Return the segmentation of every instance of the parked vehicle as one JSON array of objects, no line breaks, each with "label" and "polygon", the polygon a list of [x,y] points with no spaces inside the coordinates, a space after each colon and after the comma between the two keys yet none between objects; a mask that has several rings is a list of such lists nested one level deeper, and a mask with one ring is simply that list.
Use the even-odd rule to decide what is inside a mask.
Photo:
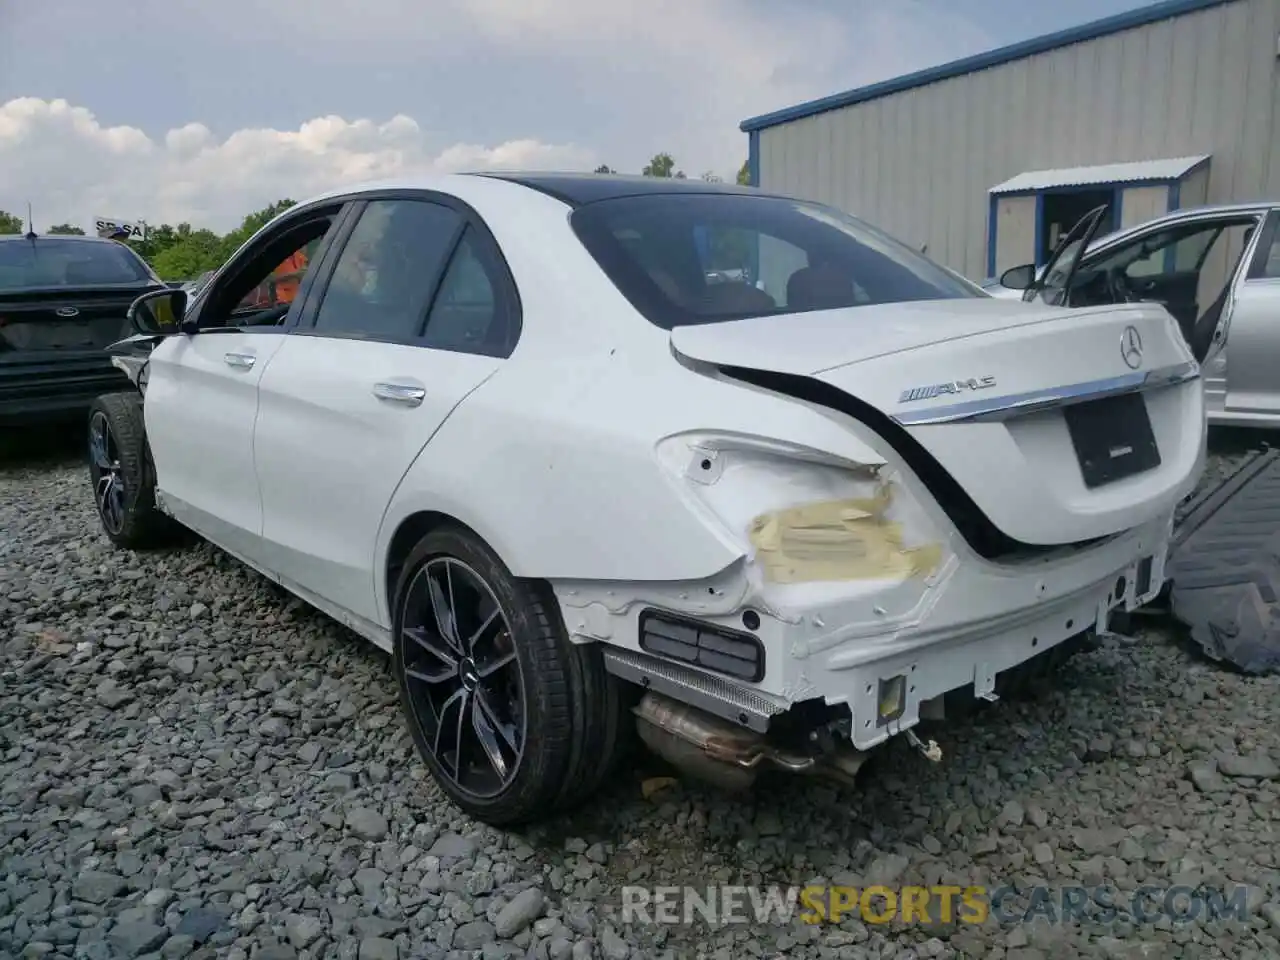
[{"label": "parked vehicle", "polygon": [[1085,254],[1078,259],[1069,288],[1064,288],[1065,273],[1058,266],[1056,278],[1027,264],[1004,272],[995,296],[1022,297],[1036,280],[1032,296],[1076,307],[1138,302],[1159,302],[1175,317],[1197,360],[1202,363],[1207,419],[1213,425],[1280,427],[1280,201],[1185,208],[1096,240],[1084,239]]},{"label": "parked vehicle", "polygon": [[0,235],[0,424],[29,423],[61,415],[82,413],[97,394],[129,387],[127,379],[112,364],[105,348],[132,332],[127,316],[129,306],[138,295],[165,286],[140,257],[125,245],[112,240],[70,235],[27,235]]},{"label": "parked vehicle", "polygon": [[194,300],[196,296],[216,271],[210,270],[205,272],[195,279],[175,282],[170,286],[176,286],[187,293],[188,301]]},{"label": "parked vehicle", "polygon": [[[630,733],[685,770],[735,788],[765,767],[851,780],[873,747],[900,733],[937,758],[912,729],[954,690],[993,700],[998,681],[1045,662],[1159,591],[1174,508],[1194,486],[1204,458],[1203,398],[1193,360],[1167,310],[1139,303],[1080,310],[997,300],[869,225],[829,208],[741,187],[656,178],[560,174],[472,174],[357,187],[295,205],[261,230],[218,272],[189,311],[182,291],[147,293],[132,308],[138,334],[117,350],[140,390],[103,397],[91,412],[91,477],[105,535],[128,548],[162,537],[176,520],[392,653],[408,729],[437,782],[467,812],[494,825],[541,817],[586,798],[617,765]],[[708,278],[697,236],[733,232],[759,255],[750,276]],[[284,257],[316,244],[293,301],[259,310],[246,301]],[[1143,343],[1136,373],[1119,347],[1133,335]]]}]

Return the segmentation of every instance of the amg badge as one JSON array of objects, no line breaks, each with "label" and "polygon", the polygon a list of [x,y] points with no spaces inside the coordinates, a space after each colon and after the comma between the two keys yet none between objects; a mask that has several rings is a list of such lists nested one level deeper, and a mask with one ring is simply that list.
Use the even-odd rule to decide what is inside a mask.
[{"label": "amg badge", "polygon": [[986,376],[978,378],[972,378],[931,385],[912,388],[903,391],[899,398],[899,403],[904,403],[934,398],[942,395],[957,394],[967,391],[979,390],[993,387],[997,384],[994,376]]}]

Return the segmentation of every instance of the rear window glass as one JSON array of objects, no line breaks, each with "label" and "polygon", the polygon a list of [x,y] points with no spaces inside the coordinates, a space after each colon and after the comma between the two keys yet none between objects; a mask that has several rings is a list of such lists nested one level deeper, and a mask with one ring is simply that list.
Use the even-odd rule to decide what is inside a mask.
[{"label": "rear window glass", "polygon": [[55,287],[76,287],[157,282],[141,259],[119,243],[52,239],[43,236],[33,241],[24,239],[0,242],[0,291]]},{"label": "rear window glass", "polygon": [[572,214],[572,224],[580,239],[616,286],[647,319],[663,328],[736,319],[910,301],[987,297],[984,291],[868,224],[824,206],[776,197],[728,194],[666,195],[619,198],[585,205]]}]

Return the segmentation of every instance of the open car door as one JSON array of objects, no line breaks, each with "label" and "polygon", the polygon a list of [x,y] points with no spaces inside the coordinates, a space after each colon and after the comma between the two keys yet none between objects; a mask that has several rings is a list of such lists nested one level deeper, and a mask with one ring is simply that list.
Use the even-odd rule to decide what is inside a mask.
[{"label": "open car door", "polygon": [[1081,256],[1073,236],[1042,275],[1044,301],[1076,308],[1138,302],[1158,303],[1173,316],[1198,362],[1204,363],[1218,352],[1225,340],[1227,326],[1234,314],[1244,260],[1253,247],[1252,238],[1261,224],[1262,211],[1229,211],[1194,212],[1175,220],[1161,219]]},{"label": "open car door", "polygon": [[1032,280],[1023,293],[1022,298],[1026,303],[1038,300],[1051,305],[1071,306],[1067,295],[1081,257],[1096,234],[1109,207],[1104,204],[1093,209],[1083,217],[1063,236],[1039,277]]}]

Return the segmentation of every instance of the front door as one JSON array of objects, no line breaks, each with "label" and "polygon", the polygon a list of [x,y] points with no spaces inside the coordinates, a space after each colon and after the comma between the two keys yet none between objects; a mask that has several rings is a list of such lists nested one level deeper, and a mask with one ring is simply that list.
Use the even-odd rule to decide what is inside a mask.
[{"label": "front door", "polygon": [[296,319],[300,304],[289,301],[261,302],[257,287],[287,257],[325,237],[336,221],[340,207],[316,211],[273,228],[227,265],[203,292],[186,319],[196,331],[165,338],[151,355],[147,379],[146,430],[156,467],[158,490],[178,518],[213,542],[251,562],[261,562],[262,509],[253,449],[253,432],[258,406],[258,388],[264,372],[284,342],[284,326]]},{"label": "front door", "polygon": [[389,627],[389,620],[375,601],[375,546],[383,516],[401,479],[454,408],[498,369],[509,350],[515,299],[493,243],[464,210],[433,194],[375,196],[363,207],[322,294],[272,360],[262,380],[254,449],[264,504],[264,544],[271,567],[293,586],[368,623]]},{"label": "front door", "polygon": [[1212,357],[1232,316],[1234,283],[1242,255],[1260,219],[1260,214],[1201,214],[1155,224],[1083,257],[1072,277],[1066,301],[1073,307],[1129,302],[1156,302],[1165,307],[1176,320],[1195,357],[1202,363]]}]

